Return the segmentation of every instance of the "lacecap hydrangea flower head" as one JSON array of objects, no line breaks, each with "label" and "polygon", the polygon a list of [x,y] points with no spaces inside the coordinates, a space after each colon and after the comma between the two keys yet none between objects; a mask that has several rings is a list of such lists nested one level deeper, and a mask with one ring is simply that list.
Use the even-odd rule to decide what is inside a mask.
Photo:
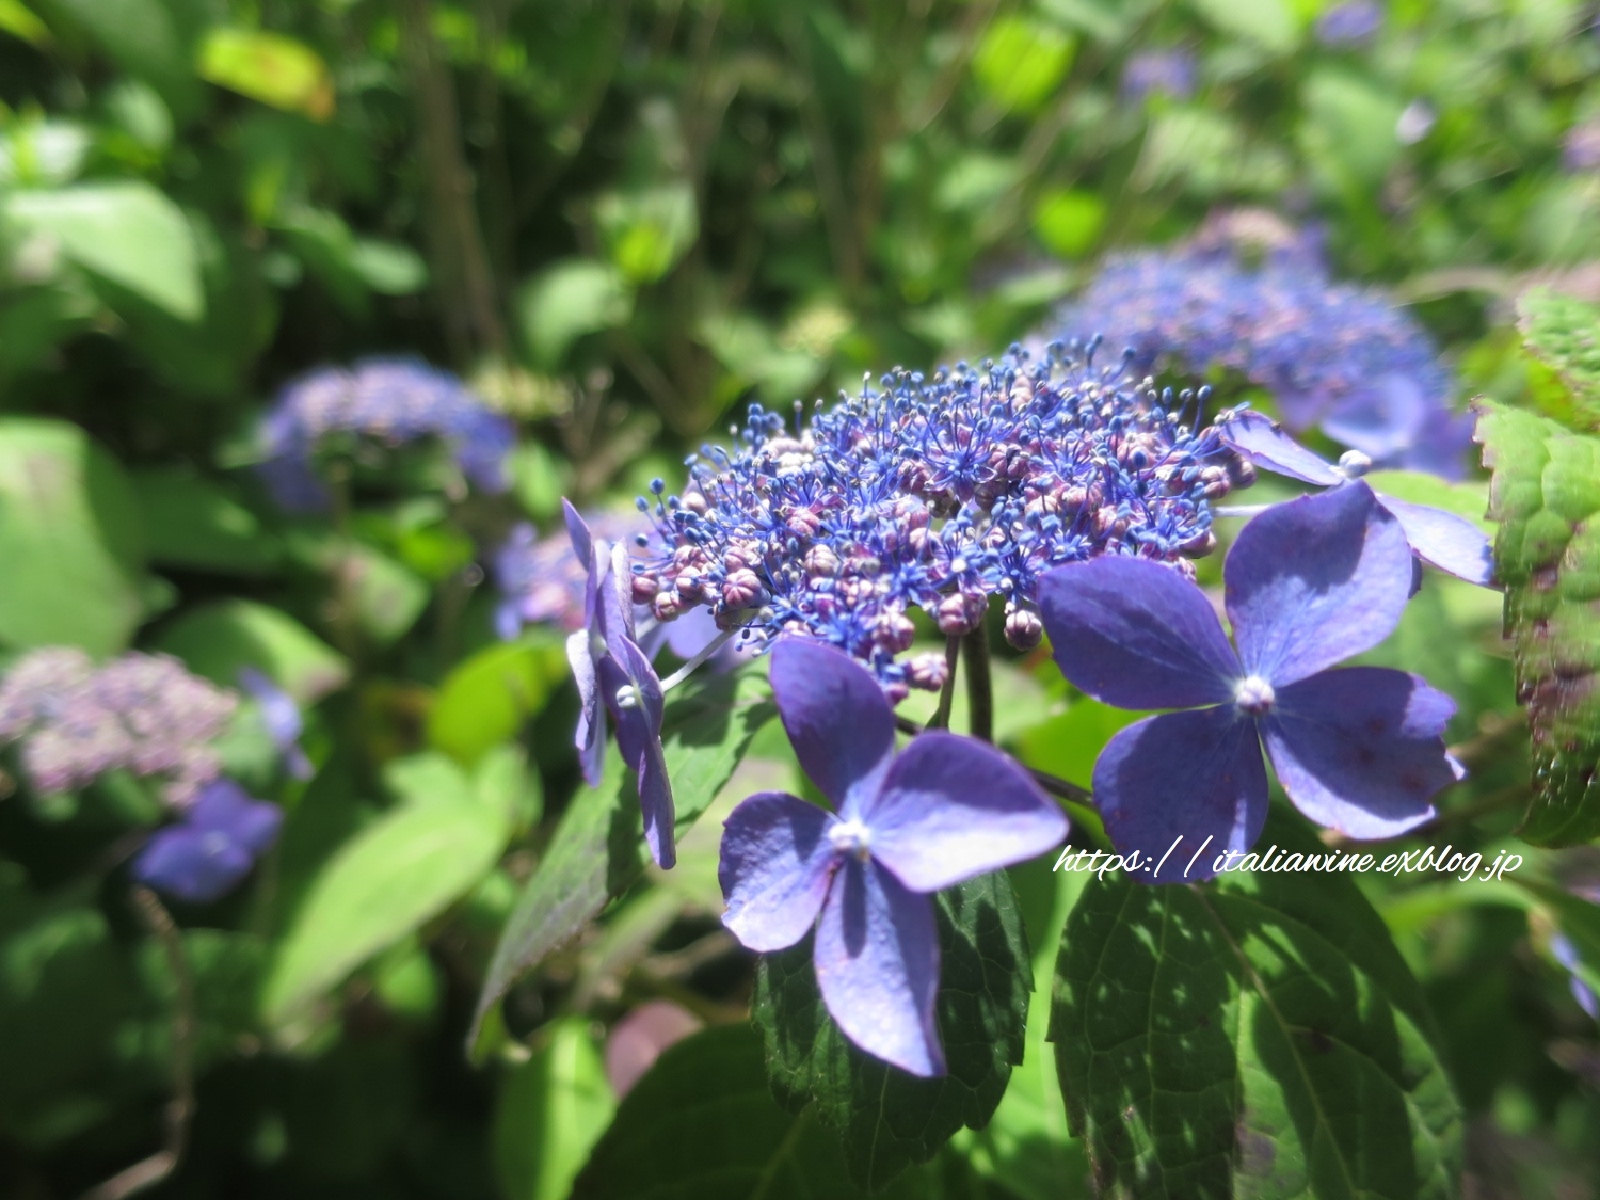
[{"label": "lacecap hydrangea flower head", "polygon": [[1066,817],[1015,762],[984,742],[939,731],[921,733],[896,755],[894,715],[875,676],[838,649],[803,637],[783,637],[771,653],[771,679],[782,721],[802,767],[833,806],[831,811],[782,792],[761,792],[743,801],[725,822],[719,877],[728,908],[723,920],[744,946],[759,952],[793,946],[815,926],[814,957],[820,994],[841,1031],[860,1048],[910,1073],[927,1076],[944,1074],[945,1062],[935,1016],[940,958],[932,892],[1053,849],[1067,835]]},{"label": "lacecap hydrangea flower head", "polygon": [[1249,850],[1262,831],[1269,799],[1262,744],[1290,801],[1313,821],[1357,840],[1397,836],[1434,816],[1432,797],[1462,774],[1441,740],[1455,703],[1417,676],[1389,668],[1333,668],[1341,660],[1373,647],[1395,629],[1411,591],[1413,564],[1404,529],[1364,482],[1358,481],[1272,507],[1243,527],[1224,564],[1226,608],[1237,649],[1230,645],[1211,603],[1197,587],[1160,565],[1108,558],[1058,569],[1041,583],[1043,618],[1064,677],[1093,698],[1123,708],[1185,710],[1139,720],[1112,737],[1094,766],[1093,789],[1108,834],[1119,853],[1157,864],[1143,882],[1170,882],[1208,878],[1220,853]]}]

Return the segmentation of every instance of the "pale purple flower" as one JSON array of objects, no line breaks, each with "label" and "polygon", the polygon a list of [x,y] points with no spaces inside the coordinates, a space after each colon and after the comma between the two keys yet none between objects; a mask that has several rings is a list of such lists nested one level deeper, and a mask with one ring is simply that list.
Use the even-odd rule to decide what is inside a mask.
[{"label": "pale purple flower", "polygon": [[1179,99],[1188,99],[1195,93],[1198,82],[1198,63],[1193,52],[1182,48],[1142,51],[1132,55],[1125,64],[1120,84],[1121,95],[1130,100],[1140,100],[1155,93],[1164,93]]},{"label": "pale purple flower", "polygon": [[262,672],[248,667],[241,670],[238,677],[240,685],[256,702],[261,724],[273,742],[286,769],[293,778],[304,781],[312,777],[315,770],[299,743],[305,725],[297,701]]},{"label": "pale purple flower", "polygon": [[1413,566],[1404,531],[1363,482],[1354,482],[1270,508],[1243,528],[1225,562],[1226,606],[1238,650],[1233,650],[1206,595],[1167,568],[1134,559],[1106,559],[1060,568],[1041,581],[1042,615],[1063,675],[1084,693],[1116,707],[1187,709],[1134,722],[1111,739],[1096,762],[1092,785],[1108,834],[1118,851],[1161,863],[1145,883],[1209,878],[1220,853],[1247,851],[1263,830],[1269,795],[1260,741],[1289,799],[1309,818],[1354,839],[1397,836],[1433,816],[1432,795],[1459,778],[1460,766],[1446,752],[1441,735],[1456,706],[1418,676],[1383,668],[1328,668],[1379,643],[1395,628],[1410,594]]},{"label": "pale purple flower", "polygon": [[1600,1020],[1600,997],[1583,981],[1578,972],[1581,965],[1581,957],[1571,940],[1564,933],[1556,932],[1550,938],[1550,949],[1553,957],[1569,974],[1569,989],[1574,999],[1591,1019]]},{"label": "pale purple flower", "polygon": [[761,953],[791,947],[816,925],[814,955],[819,991],[840,1030],[860,1048],[912,1074],[943,1075],[945,1062],[935,1016],[940,957],[932,892],[1050,850],[1067,835],[1067,820],[1022,768],[983,742],[938,731],[920,734],[896,757],[894,715],[874,675],[838,648],[793,635],[779,640],[772,653],[771,678],[782,721],[801,766],[836,809],[832,812],[783,792],[761,792],[744,800],[726,820],[718,875],[728,907],[723,920],[744,946]]},{"label": "pale purple flower", "polygon": [[1316,36],[1323,45],[1333,47],[1355,47],[1371,42],[1383,25],[1383,8],[1374,0],[1346,0],[1323,11],[1316,23]]},{"label": "pale purple flower", "polygon": [[[1217,424],[1223,440],[1246,456],[1258,467],[1316,486],[1338,487],[1366,473],[1372,463],[1358,451],[1347,452],[1336,466],[1296,442],[1265,415],[1243,408],[1221,416]],[[1491,545],[1487,536],[1468,520],[1448,512],[1375,492],[1378,502],[1397,519],[1413,552],[1425,562],[1476,585],[1488,586],[1493,572]]]},{"label": "pale purple flower", "polygon": [[178,821],[154,833],[133,863],[133,875],[142,882],[166,894],[193,902],[210,902],[228,892],[249,872],[257,858],[275,842],[284,815],[277,806],[250,798],[236,782],[223,778],[208,783]]}]

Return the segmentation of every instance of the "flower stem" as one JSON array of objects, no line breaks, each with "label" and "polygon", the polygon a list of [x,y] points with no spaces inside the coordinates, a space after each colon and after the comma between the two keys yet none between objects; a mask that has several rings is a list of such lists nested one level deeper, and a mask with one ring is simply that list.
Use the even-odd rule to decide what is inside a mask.
[{"label": "flower stem", "polygon": [[986,742],[993,742],[993,691],[987,628],[981,624],[963,637],[963,658],[966,666],[970,729],[972,736]]},{"label": "flower stem", "polygon": [[661,682],[661,691],[665,693],[684,681],[690,674],[730,641],[739,630],[731,629],[722,632],[666,679]]},{"label": "flower stem", "polygon": [[1249,518],[1267,511],[1270,505],[1256,505],[1252,506],[1213,506],[1212,510],[1213,516],[1222,517]]},{"label": "flower stem", "polygon": [[935,713],[928,723],[927,728],[943,729],[948,727],[957,673],[960,639],[954,636],[947,638],[946,655],[946,672]]}]

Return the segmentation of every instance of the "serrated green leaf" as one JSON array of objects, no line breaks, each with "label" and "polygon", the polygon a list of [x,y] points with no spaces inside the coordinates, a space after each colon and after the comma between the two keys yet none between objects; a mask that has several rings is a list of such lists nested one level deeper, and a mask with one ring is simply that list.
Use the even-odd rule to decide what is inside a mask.
[{"label": "serrated green leaf", "polygon": [[[775,1103],[765,1081],[760,1038],[747,1026],[711,1027],[668,1048],[623,1101],[614,1120],[595,1147],[571,1194],[573,1200],[857,1200],[867,1194],[850,1183],[838,1144],[810,1109],[793,1116]],[[938,1200],[974,1194],[929,1171],[914,1173],[880,1200]]]},{"label": "serrated green leaf", "polygon": [[193,608],[167,625],[157,639],[155,648],[183,659],[193,671],[225,687],[238,687],[240,670],[250,666],[266,673],[304,707],[343,684],[349,675],[346,660],[291,617],[276,608],[240,599],[230,599]]},{"label": "serrated green leaf", "polygon": [[[600,788],[581,790],[566,811],[543,858],[518,901],[491,962],[469,1037],[469,1048],[474,1054],[485,1013],[503,997],[510,985],[598,916],[610,899],[623,893],[642,875],[647,860],[634,776],[623,768],[614,746]],[[693,825],[732,775],[757,730],[776,714],[768,683],[760,672],[746,670],[724,675],[700,674],[667,704],[663,726],[666,761],[673,788],[679,836]]]},{"label": "serrated green leaf", "polygon": [[180,320],[197,321],[204,313],[204,297],[197,246],[184,214],[166,195],[146,183],[130,182],[82,184],[61,189],[14,192],[0,203],[0,216],[22,230],[53,239],[68,260],[136,294]]},{"label": "serrated green leaf", "polygon": [[1532,391],[1544,412],[1575,429],[1590,430],[1600,429],[1600,307],[1540,287],[1524,293],[1518,300],[1518,324],[1526,351],[1553,379],[1535,372]]},{"label": "serrated green leaf", "polygon": [[5,582],[0,587],[0,642],[19,649],[69,642],[100,656],[121,651],[143,615],[141,588],[144,542],[135,499],[119,464],[72,424],[48,420],[9,418],[0,421],[0,556]]},{"label": "serrated green leaf", "polygon": [[[1120,876],[1088,881],[1060,940],[1050,1034],[1072,1126],[1087,1139],[1099,1194],[1110,1197],[1383,1196],[1420,1200],[1455,1196],[1460,1173],[1462,1117],[1436,1052],[1421,991],[1354,881],[1339,875],[1292,872],[1225,875],[1215,884],[1152,887]],[[1299,854],[1325,850],[1292,818],[1271,821],[1264,839]]]},{"label": "serrated green leaf", "polygon": [[268,1024],[282,1025],[363,962],[412,933],[472,889],[493,866],[504,846],[508,826],[499,812],[475,799],[464,773],[441,756],[430,756],[393,765],[386,777],[404,801],[366,827],[322,868],[302,903],[276,953],[263,995],[262,1010]]},{"label": "serrated green leaf", "polygon": [[950,1073],[939,1079],[921,1079],[891,1067],[851,1045],[828,1015],[816,985],[812,938],[759,960],[752,1016],[764,1035],[770,1080],[780,1102],[795,1113],[812,1103],[823,1123],[842,1133],[850,1177],[858,1186],[878,1190],[908,1167],[929,1160],[961,1127],[982,1128],[993,1114],[1024,1051],[1024,1026],[1033,977],[1021,919],[1008,878],[1000,871],[943,891],[935,900],[941,944],[941,977],[937,1013]]},{"label": "serrated green leaf", "polygon": [[1600,523],[1592,519],[1600,509],[1600,438],[1572,432],[1553,420],[1480,400],[1476,438],[1484,447],[1484,462],[1491,467],[1490,518],[1500,523],[1495,543],[1496,574],[1505,587],[1505,632],[1512,642],[1519,700],[1527,706],[1532,740],[1534,798],[1519,834],[1538,845],[1567,845],[1586,841],[1600,834],[1600,631]]},{"label": "serrated green leaf", "polygon": [[502,1082],[495,1113],[493,1134],[495,1161],[502,1195],[507,1200],[565,1200],[592,1147],[609,1124],[618,1104],[606,1076],[602,1052],[587,1019],[569,1016],[541,1031],[541,1043],[528,1060],[509,1072]]}]

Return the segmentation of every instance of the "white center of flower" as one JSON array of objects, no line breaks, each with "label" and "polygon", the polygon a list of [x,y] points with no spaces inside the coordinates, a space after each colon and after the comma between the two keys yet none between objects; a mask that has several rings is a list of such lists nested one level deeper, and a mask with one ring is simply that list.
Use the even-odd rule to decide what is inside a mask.
[{"label": "white center of flower", "polygon": [[616,699],[618,707],[625,710],[637,707],[641,702],[641,695],[640,690],[636,685],[627,684],[617,690]]},{"label": "white center of flower", "polygon": [[1242,711],[1257,717],[1264,715],[1276,702],[1275,691],[1269,681],[1258,675],[1250,675],[1239,680],[1235,687],[1235,704]]},{"label": "white center of flower", "polygon": [[839,853],[852,855],[864,863],[869,856],[869,830],[860,820],[838,821],[830,827],[828,835],[832,848]]}]

